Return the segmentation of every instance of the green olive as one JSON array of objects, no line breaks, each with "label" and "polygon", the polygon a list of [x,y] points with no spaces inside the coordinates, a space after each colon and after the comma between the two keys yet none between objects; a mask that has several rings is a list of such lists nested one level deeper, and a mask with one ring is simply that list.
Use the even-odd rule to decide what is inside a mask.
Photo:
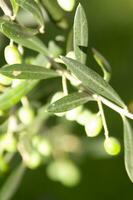
[{"label": "green olive", "polygon": [[10,45],[9,45],[5,47],[4,53],[6,62],[11,65],[14,64],[18,64],[22,62],[22,58],[20,53],[19,52],[17,48],[14,44]]},{"label": "green olive", "polygon": [[78,107],[73,109],[69,111],[67,111],[65,115],[67,120],[72,121],[76,121],[82,110],[82,106],[80,106]]},{"label": "green olive", "polygon": [[33,145],[41,155],[46,156],[46,157],[51,155],[51,146],[49,142],[46,138],[37,136],[33,137],[32,141]]},{"label": "green olive", "polygon": [[114,137],[110,137],[107,139],[105,139],[104,144],[105,151],[110,155],[114,156],[119,154],[121,150],[121,146],[119,141],[115,138]]},{"label": "green olive", "polygon": [[5,85],[6,86],[11,84],[12,83],[12,79],[8,77],[1,74],[0,75],[0,84]]},{"label": "green olive", "polygon": [[92,116],[92,112],[91,112],[88,110],[83,110],[78,116],[76,120],[79,124],[85,126],[86,123],[88,123],[88,119]]},{"label": "green olive", "polygon": [[88,119],[88,122],[85,123],[85,130],[88,137],[96,137],[101,132],[102,128],[102,122],[101,117],[96,114],[92,114]]},{"label": "green olive", "polygon": [[16,138],[12,135],[14,134],[8,133],[6,133],[2,135],[0,139],[0,145],[2,149],[8,152],[16,152],[17,148],[17,143]]},{"label": "green olive", "polygon": [[31,124],[32,120],[33,122],[34,116],[34,111],[29,107],[21,107],[18,111],[18,115],[20,120],[23,124],[27,125]]},{"label": "green olive", "polygon": [[63,10],[64,8],[64,10],[69,12],[73,10],[75,4],[75,0],[57,0],[58,3]]},{"label": "green olive", "polygon": [[33,151],[28,154],[27,152],[26,159],[24,161],[25,164],[28,168],[33,169],[38,168],[36,167],[40,166],[41,162],[42,162],[42,158],[40,154],[36,151]]},{"label": "green olive", "polygon": [[64,185],[70,187],[76,186],[79,183],[81,176],[80,172],[78,168],[72,161],[64,159],[59,159],[61,160],[57,160],[50,163],[47,168],[47,174],[49,178],[55,181],[59,181],[60,182]]}]

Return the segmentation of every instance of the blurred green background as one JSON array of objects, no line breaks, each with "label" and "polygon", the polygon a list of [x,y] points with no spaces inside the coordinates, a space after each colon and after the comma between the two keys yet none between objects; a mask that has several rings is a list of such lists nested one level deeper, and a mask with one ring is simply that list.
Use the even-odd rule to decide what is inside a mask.
[{"label": "blurred green background", "polygon": [[[117,199],[126,200],[133,200],[133,185],[130,181],[125,171],[123,157],[123,153],[120,155],[114,158],[110,157],[106,158],[98,158],[94,156],[87,155],[79,164],[82,174],[82,178],[80,184],[73,188],[69,188],[65,187],[59,183],[49,180],[46,175],[45,167],[41,167],[36,170],[27,170],[20,186],[17,192],[13,198],[13,200],[69,200],[75,199],[106,200],[104,199],[113,200]],[[94,47],[102,53],[109,61],[113,70],[113,75],[111,81],[111,85],[116,89],[127,104],[133,100],[133,59],[133,0],[82,0],[80,1],[85,9],[88,18],[89,28],[89,46]],[[115,113],[105,107],[108,125],[110,129],[110,135],[115,136],[122,142],[123,137],[122,132],[122,125],[120,117]],[[74,134],[83,135],[86,140],[90,140],[88,145],[96,139],[90,139],[86,137],[83,128],[74,123],[73,132]],[[68,16],[72,23],[74,15],[74,11]],[[88,55],[88,65],[94,65]],[[45,40],[48,40],[50,36],[47,34]],[[61,30],[57,30],[58,34]]]}]

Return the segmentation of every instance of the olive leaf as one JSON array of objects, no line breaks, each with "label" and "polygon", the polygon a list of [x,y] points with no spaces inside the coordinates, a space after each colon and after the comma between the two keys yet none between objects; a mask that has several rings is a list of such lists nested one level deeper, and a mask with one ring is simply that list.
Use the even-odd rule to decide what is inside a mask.
[{"label": "olive leaf", "polygon": [[12,35],[12,37],[14,36],[15,38],[15,36],[19,38],[20,37],[26,38],[31,37],[37,34],[39,32],[35,29],[27,28],[28,27],[21,26],[18,24],[14,22],[4,18],[5,17],[0,17],[0,30],[4,35],[4,32],[3,27],[7,27],[8,30],[9,28],[9,35]]},{"label": "olive leaf", "polygon": [[50,69],[47,69],[43,67],[35,65],[23,64],[14,64],[12,65],[7,65],[2,68],[0,68],[0,73],[4,75],[12,78],[23,79],[32,79],[30,80],[37,79],[46,79],[56,77],[60,75],[55,71]]},{"label": "olive leaf", "polygon": [[128,120],[123,116],[122,118],[123,118],[124,134],[124,155],[125,167],[128,175],[131,181],[133,182],[133,130]]},{"label": "olive leaf", "polygon": [[35,81],[23,81],[16,86],[16,87],[8,89],[2,94],[0,96],[0,110],[6,110],[10,108],[16,104],[21,100],[21,98],[27,94],[37,85],[38,81],[34,80]]},{"label": "olive leaf", "polygon": [[61,56],[61,60],[62,59],[64,63],[68,68],[82,83],[85,88],[93,92],[94,93],[101,95],[110,100],[114,102],[120,106],[123,107],[125,107],[125,105],[124,103],[114,89],[98,74],[90,68],[82,64],[77,61],[70,58],[65,57]]},{"label": "olive leaf", "polygon": [[33,16],[34,16],[41,27],[44,27],[44,20],[41,9],[40,8],[36,2],[32,0],[16,0],[16,2],[17,2],[19,6],[33,14]]},{"label": "olive leaf", "polygon": [[93,101],[94,99],[88,94],[84,92],[76,92],[71,94],[70,94],[66,96],[65,96],[62,98],[51,104],[47,107],[47,111],[49,112],[56,113],[68,111],[77,107],[83,104],[84,104],[89,101]]},{"label": "olive leaf", "polygon": [[10,0],[13,10],[13,15],[16,16],[18,12],[19,8],[19,6],[16,2],[16,0]]},{"label": "olive leaf", "polygon": [[105,79],[108,83],[110,81],[111,77],[112,71],[111,67],[109,63],[100,52],[99,52],[94,48],[92,48],[93,56],[96,61],[101,68],[104,74],[104,81]]},{"label": "olive leaf", "polygon": [[37,36],[34,35],[38,32],[35,30],[23,27],[18,24],[17,24],[14,22],[6,20],[2,18],[0,18],[0,32],[4,34],[4,35],[10,39],[11,39],[17,43],[28,48],[43,54],[45,55],[49,55],[47,47],[44,44]]},{"label": "olive leaf", "polygon": [[25,167],[24,167],[23,163],[20,163],[11,173],[9,176],[0,190],[0,199],[3,200],[10,200],[14,194],[17,190],[20,184],[23,177],[25,171]]},{"label": "olive leaf", "polygon": [[74,20],[73,33],[74,31],[73,39],[74,45],[74,49],[75,55],[77,60],[82,63],[85,64],[87,56],[86,51],[87,51],[88,43],[88,27],[86,15],[83,8],[81,4],[79,4],[77,8]]}]

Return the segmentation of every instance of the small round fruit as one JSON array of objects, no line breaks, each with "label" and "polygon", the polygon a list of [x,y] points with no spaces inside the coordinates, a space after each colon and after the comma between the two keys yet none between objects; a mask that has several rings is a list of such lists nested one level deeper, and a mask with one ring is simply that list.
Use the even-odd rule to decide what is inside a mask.
[{"label": "small round fruit", "polygon": [[35,168],[39,167],[42,161],[42,157],[41,156],[38,152],[34,151],[32,152],[27,156],[26,160],[24,160],[25,165],[29,168],[31,169],[35,169]]},{"label": "small round fruit", "polygon": [[[52,98],[51,101],[51,103],[53,103],[60,99],[64,97],[64,93],[60,91],[60,92],[55,93]],[[54,113],[56,116],[61,117],[65,115],[65,113],[63,112],[61,113]]]},{"label": "small round fruit", "polygon": [[5,47],[4,53],[6,62],[11,65],[12,64],[18,64],[22,62],[21,54],[19,52],[16,46],[14,45],[9,45]]},{"label": "small round fruit", "polygon": [[46,157],[51,155],[51,153],[52,149],[50,144],[48,140],[47,139],[43,137],[35,136],[32,140],[33,145],[41,155],[46,156]]},{"label": "small round fruit", "polygon": [[69,111],[67,111],[65,115],[67,120],[72,121],[78,120],[77,119],[80,114],[82,110],[82,106],[80,106],[78,107],[73,109]]},{"label": "small round fruit", "polygon": [[8,77],[1,74],[0,75],[0,84],[5,85],[6,86],[11,84],[12,83],[12,79]]},{"label": "small round fruit", "polygon": [[88,123],[88,119],[91,117],[92,113],[91,111],[87,110],[83,110],[78,116],[76,120],[78,124],[79,122],[80,125],[84,125],[83,126],[87,123]]},{"label": "small round fruit", "polygon": [[18,112],[18,115],[20,120],[23,124],[27,125],[31,124],[32,120],[33,122],[34,116],[34,112],[31,108],[27,107],[21,107]]},{"label": "small round fruit", "polygon": [[64,8],[64,10],[69,12],[73,10],[75,4],[75,0],[57,0],[58,3],[63,10]]},{"label": "small round fruit", "polygon": [[46,171],[49,178],[55,181],[59,181],[60,182],[64,185],[69,187],[73,187],[77,185],[80,182],[81,176],[80,172],[78,168],[72,161],[64,159],[60,159],[62,160],[57,160],[50,163],[47,168],[47,171]]},{"label": "small round fruit", "polygon": [[114,156],[119,154],[121,149],[121,147],[120,143],[117,139],[113,137],[109,137],[108,139],[105,139],[104,144],[105,151],[110,155]]},{"label": "small round fruit", "polygon": [[0,145],[2,149],[8,152],[12,152],[10,153],[16,152],[17,148],[17,143],[16,139],[13,135],[9,133],[5,133],[2,137],[1,135],[0,141]]},{"label": "small round fruit", "polygon": [[88,117],[88,121],[85,125],[85,130],[88,137],[96,137],[101,132],[102,128],[102,122],[101,117],[96,114],[92,114],[92,115],[89,119]]}]

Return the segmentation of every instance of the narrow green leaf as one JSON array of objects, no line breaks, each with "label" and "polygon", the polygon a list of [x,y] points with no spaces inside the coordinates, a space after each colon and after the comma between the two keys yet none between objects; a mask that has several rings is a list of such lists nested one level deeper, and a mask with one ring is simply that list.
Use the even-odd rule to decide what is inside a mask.
[{"label": "narrow green leaf", "polygon": [[109,82],[111,78],[112,70],[110,65],[106,59],[104,58],[102,54],[97,51],[97,50],[93,48],[92,50],[94,58],[98,64],[101,68],[104,74],[104,81],[105,79],[108,83]]},{"label": "narrow green leaf", "polygon": [[19,44],[23,46],[38,52],[45,55],[49,55],[47,47],[43,44],[43,43],[38,37],[34,36],[36,33],[36,29],[34,32],[32,29],[28,29],[21,26],[20,25],[10,21],[0,18],[0,32],[2,32],[5,36]]},{"label": "narrow green leaf", "polygon": [[33,80],[35,81],[23,81],[18,85],[14,88],[7,89],[4,93],[0,95],[0,110],[6,110],[10,108],[16,104],[20,101],[22,97],[29,93],[38,82],[39,81]]},{"label": "narrow green leaf", "polygon": [[35,35],[35,33],[36,35],[38,31],[35,29],[28,28],[21,26],[18,24],[12,21],[5,19],[2,17],[0,17],[0,30],[4,35],[4,32],[3,27],[7,27],[8,30],[9,28],[9,34],[15,37],[15,36],[19,38],[20,37],[27,38]]},{"label": "narrow green leaf", "polygon": [[57,72],[53,70],[44,68],[44,67],[39,66],[35,65],[23,64],[14,64],[12,65],[7,65],[2,68],[0,68],[0,73],[4,75],[12,78],[23,79],[32,79],[30,80],[37,79],[46,79],[55,77],[59,76]]},{"label": "narrow green leaf", "polygon": [[17,2],[19,6],[33,14],[33,16],[34,16],[41,27],[44,27],[44,21],[42,13],[40,8],[36,2],[32,0],[16,0],[16,2]]},{"label": "narrow green leaf", "polygon": [[130,124],[129,125],[129,121],[124,117],[123,117],[124,133],[124,155],[125,167],[128,175],[131,181],[133,182],[133,130]]},{"label": "narrow green leaf", "polygon": [[25,168],[23,164],[19,164],[19,166],[17,166],[17,168],[13,170],[13,172],[9,176],[3,186],[0,191],[0,200],[11,200],[12,196],[14,195],[18,188],[20,184],[24,174],[25,170]]},{"label": "narrow green leaf", "polygon": [[57,1],[55,0],[50,1],[52,0],[42,0],[42,3],[50,16],[53,20],[54,22],[55,20],[56,24],[62,28],[67,28],[68,26],[68,24],[65,18],[64,17],[64,13],[63,11],[57,3]]},{"label": "narrow green leaf", "polygon": [[98,74],[90,68],[82,64],[77,61],[70,58],[64,57],[63,56],[61,57],[63,61],[68,68],[82,83],[86,89],[90,90],[94,93],[101,95],[110,100],[114,102],[120,106],[123,107],[125,107],[125,105],[119,96],[113,88]]},{"label": "narrow green leaf", "polygon": [[10,0],[13,10],[13,15],[16,16],[18,12],[19,8],[19,6],[16,2],[16,0]]},{"label": "narrow green leaf", "polygon": [[86,15],[82,6],[81,5],[80,3],[77,8],[74,20],[74,31],[73,29],[74,35],[73,41],[74,43],[74,49],[75,55],[77,60],[82,63],[85,64],[87,55],[86,53],[88,45],[88,25]]},{"label": "narrow green leaf", "polygon": [[66,44],[66,51],[67,53],[71,51],[73,51],[73,29],[71,29],[68,34]]},{"label": "narrow green leaf", "polygon": [[84,104],[89,101],[93,101],[94,99],[88,94],[84,92],[77,92],[70,94],[66,96],[64,96],[64,97],[49,105],[47,109],[48,112],[56,113],[68,111],[77,107],[83,104]]}]

